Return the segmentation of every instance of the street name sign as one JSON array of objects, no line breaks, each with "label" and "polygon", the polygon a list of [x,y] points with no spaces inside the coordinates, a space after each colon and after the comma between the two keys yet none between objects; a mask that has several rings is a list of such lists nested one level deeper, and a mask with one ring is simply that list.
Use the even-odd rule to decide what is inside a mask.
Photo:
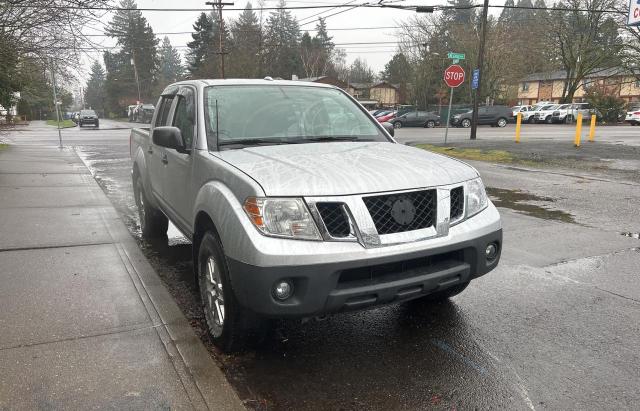
[{"label": "street name sign", "polygon": [[460,86],[464,82],[465,78],[465,74],[464,69],[460,66],[455,64],[450,66],[445,70],[444,75],[444,80],[447,85],[452,88],[456,88]]},{"label": "street name sign", "polygon": [[449,59],[460,60],[464,60],[465,58],[465,54],[463,53],[459,53],[449,52],[447,56],[448,56]]}]

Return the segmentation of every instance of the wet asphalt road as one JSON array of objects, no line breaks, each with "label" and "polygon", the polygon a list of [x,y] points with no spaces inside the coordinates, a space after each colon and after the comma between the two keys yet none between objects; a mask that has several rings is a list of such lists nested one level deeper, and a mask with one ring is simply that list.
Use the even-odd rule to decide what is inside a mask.
[{"label": "wet asphalt road", "polygon": [[[140,245],[195,328],[249,408],[266,409],[637,409],[640,397],[640,241],[632,236],[640,231],[640,181],[609,176],[607,168],[590,171],[570,169],[513,167],[474,162],[501,208],[505,229],[505,244],[500,268],[472,283],[465,292],[440,306],[417,302],[331,317],[321,321],[279,323],[264,345],[243,355],[231,356],[219,354],[204,335],[197,294],[191,282],[190,245],[173,229],[168,243],[151,244],[140,241]],[[63,130],[65,144],[73,146],[89,166],[134,236],[140,239],[131,187],[128,139],[128,124],[101,120],[101,130],[73,129]],[[56,134],[43,126],[32,131],[11,133],[11,143],[56,142]]]}]

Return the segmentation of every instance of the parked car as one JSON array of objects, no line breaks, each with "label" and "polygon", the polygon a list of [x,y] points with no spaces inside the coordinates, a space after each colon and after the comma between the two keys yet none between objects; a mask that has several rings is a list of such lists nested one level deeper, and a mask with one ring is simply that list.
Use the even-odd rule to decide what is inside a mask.
[{"label": "parked car", "polygon": [[375,113],[374,117],[378,118],[381,117],[385,116],[393,112],[393,110],[388,110],[384,109],[386,110],[380,110]]},{"label": "parked car", "polygon": [[552,124],[552,118],[554,110],[560,106],[557,104],[547,105],[542,107],[535,111],[534,118],[535,123],[543,123]]},{"label": "parked car", "polygon": [[389,122],[396,117],[396,111],[392,111],[382,116],[377,117],[376,119],[381,123]]},{"label": "parked car", "polygon": [[[501,127],[505,127],[512,116],[511,108],[504,106],[495,105],[497,106],[487,106],[479,107],[478,112],[478,125],[488,125]],[[467,128],[471,126],[472,117],[473,111],[471,110],[465,113],[455,115],[450,119],[450,124],[456,127],[462,127]]]},{"label": "parked car", "polygon": [[583,120],[590,120],[593,110],[592,106],[588,103],[573,103],[570,110],[568,111],[567,118],[567,122],[574,122],[577,118],[580,112]]},{"label": "parked car", "polygon": [[78,123],[79,127],[83,127],[85,125],[89,124],[95,126],[97,129],[99,126],[99,119],[97,113],[93,110],[81,110],[79,114]]},{"label": "parked car", "polygon": [[136,107],[135,112],[135,121],[142,123],[150,123],[153,116],[156,107],[152,104],[141,104]]},{"label": "parked car", "polygon": [[411,127],[423,127],[432,128],[440,124],[440,116],[434,113],[425,111],[412,111],[395,117],[391,122],[394,128]]},{"label": "parked car", "polygon": [[376,122],[340,88],[324,84],[269,80],[191,80],[170,85],[162,92],[150,129],[134,128],[130,135],[133,187],[144,237],[166,237],[169,218],[192,242],[194,279],[200,290],[205,320],[213,342],[224,351],[237,351],[248,338],[265,334],[268,318],[305,318],[417,299],[444,300],[463,291],[471,281],[495,269],[501,256],[502,232],[500,215],[488,197],[476,169],[458,160],[393,141],[393,126]]},{"label": "parked car", "polygon": [[551,118],[552,123],[562,123],[566,122],[568,123],[573,121],[574,119],[572,111],[572,104],[561,104],[553,111],[552,116],[552,120]]},{"label": "parked car", "polygon": [[627,110],[626,115],[624,121],[627,123],[631,124],[633,126],[640,124],[640,103],[630,103],[627,108]]}]

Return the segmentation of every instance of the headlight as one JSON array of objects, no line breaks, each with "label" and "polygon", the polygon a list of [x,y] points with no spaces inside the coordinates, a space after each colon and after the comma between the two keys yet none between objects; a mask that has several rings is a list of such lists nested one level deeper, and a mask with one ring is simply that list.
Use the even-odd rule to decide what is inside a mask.
[{"label": "headlight", "polygon": [[488,200],[483,182],[480,178],[475,178],[477,179],[472,180],[467,183],[467,196],[466,200],[467,202],[466,207],[467,213],[466,217],[470,217],[478,213],[486,208],[488,204]]},{"label": "headlight", "polygon": [[304,202],[301,198],[263,198],[249,197],[245,202],[243,207],[253,224],[265,235],[297,239],[312,240],[322,240],[314,221]]}]

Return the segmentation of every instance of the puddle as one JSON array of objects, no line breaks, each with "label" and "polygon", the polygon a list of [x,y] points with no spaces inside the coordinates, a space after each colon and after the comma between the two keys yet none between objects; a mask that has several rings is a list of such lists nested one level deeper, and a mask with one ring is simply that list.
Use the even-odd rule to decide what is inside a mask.
[{"label": "puddle", "polygon": [[517,190],[510,190],[498,188],[487,187],[485,191],[490,195],[495,206],[499,207],[508,208],[522,213],[531,216],[547,220],[553,220],[571,223],[575,223],[573,216],[566,212],[559,210],[553,210],[529,203],[534,201],[543,202],[554,202],[555,200],[551,198],[538,196]]},{"label": "puddle", "polygon": [[639,239],[640,239],[640,233],[624,232],[623,232],[619,234],[621,234],[621,235],[632,238]]}]

